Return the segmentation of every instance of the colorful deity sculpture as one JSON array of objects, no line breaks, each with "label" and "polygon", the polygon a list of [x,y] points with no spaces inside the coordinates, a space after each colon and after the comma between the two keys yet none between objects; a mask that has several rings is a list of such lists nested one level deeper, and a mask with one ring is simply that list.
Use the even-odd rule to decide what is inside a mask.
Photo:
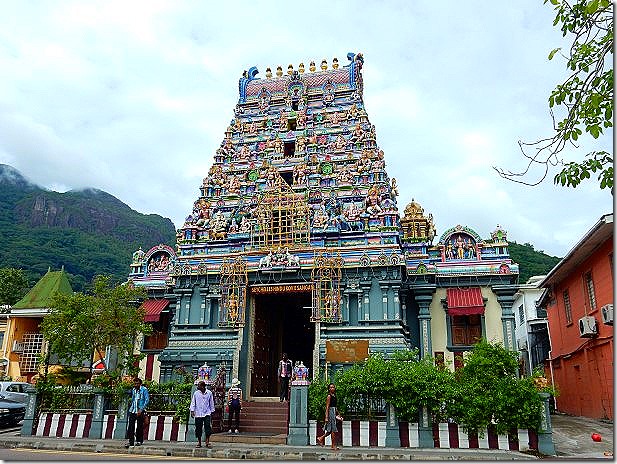
[{"label": "colorful deity sculpture", "polygon": [[304,365],[302,361],[296,361],[293,371],[293,376],[292,385],[309,385],[310,383],[308,379],[309,372],[309,368]]},{"label": "colorful deity sculpture", "polygon": [[208,366],[207,362],[203,362],[205,363],[198,369],[197,378],[194,383],[197,384],[201,381],[203,381],[207,383],[211,383],[212,373],[213,368]]}]

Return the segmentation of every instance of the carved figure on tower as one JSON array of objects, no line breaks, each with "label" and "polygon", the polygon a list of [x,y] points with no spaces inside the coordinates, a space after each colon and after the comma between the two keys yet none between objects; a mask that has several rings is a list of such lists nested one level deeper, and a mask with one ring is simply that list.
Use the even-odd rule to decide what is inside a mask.
[{"label": "carved figure on tower", "polygon": [[383,211],[380,205],[379,191],[376,185],[373,185],[369,190],[365,202],[365,212],[371,217],[375,217]]},{"label": "carved figure on tower", "polygon": [[323,203],[321,203],[314,211],[312,227],[316,229],[324,229],[327,227],[329,218],[325,210]]}]

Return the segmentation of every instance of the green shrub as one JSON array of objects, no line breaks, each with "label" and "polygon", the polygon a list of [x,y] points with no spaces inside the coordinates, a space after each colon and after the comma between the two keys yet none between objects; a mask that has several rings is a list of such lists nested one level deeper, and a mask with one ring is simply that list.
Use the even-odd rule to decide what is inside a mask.
[{"label": "green shrub", "polygon": [[320,372],[316,372],[315,378],[308,387],[308,415],[309,419],[322,421],[325,415],[325,404],[328,391],[328,387],[329,381],[324,379]]},{"label": "green shrub", "polygon": [[446,415],[456,421],[467,432],[474,432],[482,436],[489,426],[493,427],[498,434],[505,433],[514,428],[527,428],[538,429],[543,404],[532,378],[517,378],[518,361],[516,353],[508,350],[498,343],[489,343],[483,340],[476,345],[464,358],[464,365],[457,373],[453,395],[446,407]]},{"label": "green shrub", "polygon": [[507,350],[498,343],[489,343],[483,340],[464,356],[464,366],[455,373],[446,367],[436,365],[430,356],[419,360],[417,350],[406,350],[393,353],[389,359],[377,352],[364,361],[340,370],[328,381],[318,374],[309,387],[308,398],[309,419],[323,420],[328,383],[332,381],[336,384],[339,408],[344,415],[347,409],[363,414],[362,419],[371,419],[376,411],[369,409],[360,410],[359,405],[374,404],[368,400],[381,398],[395,407],[399,420],[417,421],[419,409],[427,407],[436,422],[453,418],[466,432],[475,432],[482,436],[487,427],[493,427],[497,433],[505,433],[516,428],[539,428],[543,404],[533,378],[517,378],[518,361],[516,353]]}]

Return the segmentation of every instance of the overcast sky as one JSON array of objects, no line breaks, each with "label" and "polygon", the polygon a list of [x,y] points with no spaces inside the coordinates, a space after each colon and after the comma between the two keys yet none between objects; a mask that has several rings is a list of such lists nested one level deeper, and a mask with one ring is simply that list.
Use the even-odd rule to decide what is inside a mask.
[{"label": "overcast sky", "polygon": [[[87,187],[105,190],[142,213],[156,213],[169,218],[179,227],[190,212],[238,101],[238,82],[243,70],[256,65],[264,79],[266,67],[295,65],[336,57],[345,65],[348,51],[364,53],[364,102],[371,122],[376,125],[377,143],[385,151],[387,172],[399,182],[399,213],[413,198],[434,216],[438,235],[458,224],[467,225],[486,239],[499,223],[513,241],[530,243],[549,254],[563,256],[603,214],[612,211],[612,196],[594,183],[571,190],[554,186],[551,178],[539,187],[528,187],[501,179],[491,167],[495,165],[515,170],[525,167],[517,143],[550,135],[552,125],[546,101],[551,90],[565,75],[563,60],[547,61],[548,52],[564,42],[559,31],[552,27],[553,11],[542,0],[492,1],[315,1],[300,3],[257,1],[211,2],[155,1],[18,1],[3,2],[0,18],[0,163],[11,165],[36,184],[58,191]],[[611,152],[612,132],[602,145]],[[581,158],[583,150],[569,154]]]}]

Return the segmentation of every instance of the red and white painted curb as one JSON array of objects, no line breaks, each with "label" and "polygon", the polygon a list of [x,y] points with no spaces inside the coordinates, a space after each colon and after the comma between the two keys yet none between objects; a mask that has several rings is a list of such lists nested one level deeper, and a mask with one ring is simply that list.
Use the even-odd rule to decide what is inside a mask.
[{"label": "red and white painted curb", "polygon": [[[532,449],[537,450],[538,446],[538,440],[537,433],[532,430],[519,429],[514,433],[499,436],[490,429],[485,430],[482,438],[474,434],[466,434],[457,424],[451,423],[433,424],[433,442],[434,448],[444,448],[455,449],[459,448],[480,449],[495,449],[521,451]],[[386,423],[375,421],[353,421],[344,421],[338,435],[341,435],[343,446],[358,446],[381,447],[385,446]],[[419,448],[419,430],[418,423],[399,422],[399,431],[400,447]],[[323,434],[322,423],[311,419],[309,423],[309,443],[315,446],[317,436]],[[331,445],[330,437],[326,437],[326,444]]]},{"label": "red and white painted curb", "polygon": [[[39,422],[35,435],[46,437],[79,438],[89,438],[92,421],[92,414],[74,414],[42,413],[39,418]],[[173,416],[151,416],[150,423],[144,430],[144,436],[146,440],[172,441],[185,441],[186,433],[186,424],[181,424],[174,420]],[[103,438],[108,439],[113,438],[116,425],[116,415],[104,415],[103,420]]]}]

